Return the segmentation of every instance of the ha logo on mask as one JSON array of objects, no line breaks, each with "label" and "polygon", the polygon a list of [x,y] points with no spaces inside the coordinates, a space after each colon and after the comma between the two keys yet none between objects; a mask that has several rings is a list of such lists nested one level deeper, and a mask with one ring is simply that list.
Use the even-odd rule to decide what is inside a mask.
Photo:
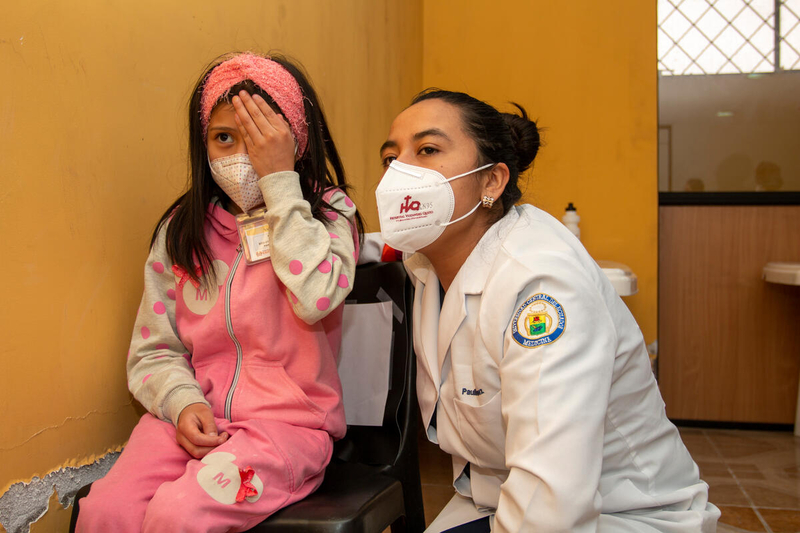
[{"label": "ha logo on mask", "polygon": [[454,194],[449,182],[495,165],[490,163],[465,173],[447,179],[438,171],[406,164],[395,160],[391,162],[376,190],[376,197],[382,236],[385,243],[396,250],[412,253],[433,243],[442,233],[445,227],[461,220],[473,214],[482,203],[478,202],[472,210],[455,220],[451,220],[455,205]]},{"label": "ha logo on mask", "polygon": [[419,201],[412,201],[412,195],[405,196],[405,201],[400,207],[400,214],[407,213],[411,211],[420,212],[418,211],[422,210],[432,209],[432,203],[421,204]]}]

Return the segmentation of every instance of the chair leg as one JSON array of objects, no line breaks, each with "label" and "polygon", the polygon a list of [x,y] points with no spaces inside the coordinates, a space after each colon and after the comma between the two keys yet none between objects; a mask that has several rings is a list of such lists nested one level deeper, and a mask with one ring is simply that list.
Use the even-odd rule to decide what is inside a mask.
[{"label": "chair leg", "polygon": [[422,494],[421,480],[418,453],[415,447],[411,452],[401,470],[405,511],[404,523],[405,531],[412,533],[422,533],[426,528],[424,513],[424,504]]},{"label": "chair leg", "polygon": [[69,529],[69,533],[75,533],[76,526],[78,517],[80,510],[80,501],[86,494],[80,493],[85,489],[81,489],[78,494],[76,494],[73,504],[73,507],[71,515]]},{"label": "chair leg", "polygon": [[403,484],[406,515],[404,518],[404,526],[409,533],[422,533],[426,528],[424,513],[424,505],[422,497],[421,485],[418,472],[416,475],[411,475],[409,479]]},{"label": "chair leg", "polygon": [[406,517],[402,516],[395,521],[395,522],[391,524],[390,529],[391,527],[391,533],[406,533],[407,531]]}]

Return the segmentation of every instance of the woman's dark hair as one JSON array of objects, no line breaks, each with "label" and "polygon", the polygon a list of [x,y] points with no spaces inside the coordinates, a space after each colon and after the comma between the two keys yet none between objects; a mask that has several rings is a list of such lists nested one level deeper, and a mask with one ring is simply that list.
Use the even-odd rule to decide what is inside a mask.
[{"label": "woman's dark hair", "polygon": [[[208,154],[201,121],[201,99],[205,82],[215,67],[236,54],[227,54],[212,61],[196,84],[189,103],[189,140],[190,172],[187,191],[174,202],[161,217],[151,239],[152,247],[162,226],[169,220],[166,233],[166,250],[172,262],[182,268],[196,281],[200,281],[194,266],[198,263],[203,272],[213,272],[212,257],[205,237],[204,226],[208,207],[215,196],[225,208],[232,201],[212,178],[208,160]],[[351,187],[346,183],[345,172],[340,157],[330,134],[320,101],[306,74],[298,64],[280,55],[274,54],[267,57],[283,66],[294,78],[302,90],[305,115],[308,126],[308,142],[304,153],[295,164],[295,170],[300,176],[300,184],[304,199],[310,203],[313,217],[327,225],[332,221],[322,213],[331,210],[341,213],[322,199],[327,188],[336,187],[346,192]],[[220,101],[230,103],[233,96],[243,89],[252,95],[259,94],[278,114],[283,114],[272,98],[256,84],[248,79],[233,86]],[[360,214],[356,213],[356,228],[360,238],[363,234],[363,221]]]},{"label": "woman's dark hair", "polygon": [[492,106],[465,93],[442,90],[437,88],[428,88],[412,99],[412,105],[431,99],[438,99],[453,105],[459,109],[466,133],[476,144],[479,155],[478,165],[493,163],[505,163],[509,170],[509,180],[500,199],[496,217],[498,219],[505,215],[522,196],[518,183],[519,175],[530,167],[534,160],[541,144],[539,130],[535,122],[529,119],[524,107],[512,102],[521,115],[500,112]]}]

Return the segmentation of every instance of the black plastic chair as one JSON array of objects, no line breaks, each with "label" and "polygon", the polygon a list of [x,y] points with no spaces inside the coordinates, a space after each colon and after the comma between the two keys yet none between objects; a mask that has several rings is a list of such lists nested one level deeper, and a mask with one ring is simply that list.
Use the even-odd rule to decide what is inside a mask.
[{"label": "black plastic chair", "polygon": [[[256,533],[308,532],[315,533],[380,533],[390,525],[393,533],[405,532],[416,533],[425,529],[417,444],[418,412],[416,393],[416,363],[412,344],[412,287],[401,262],[367,264],[358,267],[353,290],[346,304],[374,303],[391,299],[396,307],[394,313],[390,388],[384,412],[383,426],[349,426],[346,437],[335,443],[332,461],[326,471],[325,480],[317,491],[305,499],[279,511],[249,531]],[[77,493],[70,529],[72,533],[79,513],[79,499],[88,494],[89,485]]]}]

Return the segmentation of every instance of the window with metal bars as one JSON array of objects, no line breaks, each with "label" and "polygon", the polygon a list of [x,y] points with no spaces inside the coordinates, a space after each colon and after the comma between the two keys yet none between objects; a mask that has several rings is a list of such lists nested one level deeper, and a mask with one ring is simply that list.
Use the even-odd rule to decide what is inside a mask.
[{"label": "window with metal bars", "polygon": [[658,69],[662,75],[746,74],[776,72],[783,70],[800,70],[800,0],[658,0]]}]

